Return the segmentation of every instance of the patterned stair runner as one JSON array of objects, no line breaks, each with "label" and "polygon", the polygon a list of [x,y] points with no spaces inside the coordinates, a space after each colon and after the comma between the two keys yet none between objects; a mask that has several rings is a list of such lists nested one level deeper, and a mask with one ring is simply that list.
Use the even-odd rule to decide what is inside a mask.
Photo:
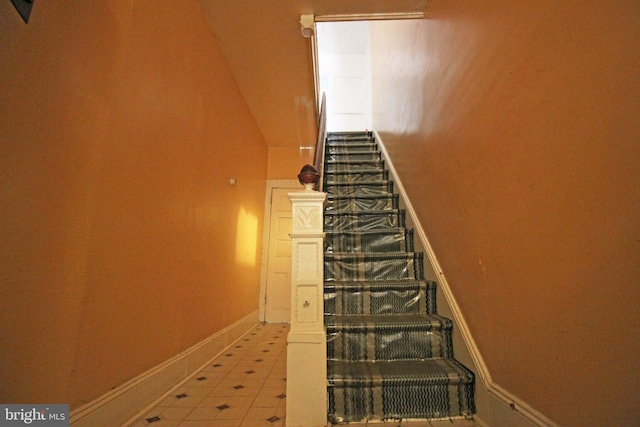
[{"label": "patterned stair runner", "polygon": [[326,233],[324,271],[325,276],[324,297],[325,322],[327,333],[329,422],[342,423],[372,420],[427,419],[470,417],[475,410],[473,396],[474,374],[453,358],[452,321],[436,313],[436,283],[423,278],[423,254],[414,252],[412,230],[406,230],[404,210],[400,209],[398,195],[393,193],[393,187],[380,152],[371,133],[361,132],[342,133],[329,133],[326,140],[323,189],[328,195],[325,207],[324,228]]}]

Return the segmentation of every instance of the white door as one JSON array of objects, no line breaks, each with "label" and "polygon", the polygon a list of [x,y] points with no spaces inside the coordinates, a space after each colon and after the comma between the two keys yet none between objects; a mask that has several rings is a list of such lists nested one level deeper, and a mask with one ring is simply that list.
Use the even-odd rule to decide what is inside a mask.
[{"label": "white door", "polygon": [[267,268],[265,315],[265,321],[269,323],[281,323],[290,321],[291,260],[291,252],[292,246],[290,237],[292,222],[292,205],[286,193],[296,191],[292,189],[274,188],[272,192]]},{"label": "white door", "polygon": [[327,129],[331,131],[362,131],[368,128],[365,111],[365,97],[366,95],[364,78],[360,76],[347,76],[335,75],[330,77],[329,91],[327,94]]},{"label": "white door", "polygon": [[318,69],[321,92],[325,92],[327,97],[327,131],[360,131],[371,128],[371,74],[369,36],[369,22],[359,22],[327,22],[317,23],[318,43]]}]

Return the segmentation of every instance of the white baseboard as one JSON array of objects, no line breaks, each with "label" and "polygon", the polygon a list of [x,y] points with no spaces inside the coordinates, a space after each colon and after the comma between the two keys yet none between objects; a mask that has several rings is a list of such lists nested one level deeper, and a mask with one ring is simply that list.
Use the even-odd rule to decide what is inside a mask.
[{"label": "white baseboard", "polygon": [[[432,269],[435,273],[438,286],[444,294],[453,316],[453,321],[461,334],[474,365],[473,371],[480,377],[484,390],[491,396],[483,396],[483,405],[478,405],[477,412],[478,421],[485,426],[502,426],[519,427],[542,426],[558,426],[555,423],[517,397],[493,382],[488,369],[471,334],[465,319],[453,295],[444,273],[438,261],[400,180],[381,138],[375,128],[373,132],[379,145],[394,184],[394,188],[398,190],[409,218],[424,250]],[[480,391],[476,384],[476,394]]]},{"label": "white baseboard", "polygon": [[231,325],[183,352],[159,365],[108,392],[91,402],[71,411],[70,416],[70,425],[76,427],[109,427],[129,425],[137,416],[141,416],[177,385],[186,381],[212,359],[221,353],[258,324],[258,312],[255,311]]}]

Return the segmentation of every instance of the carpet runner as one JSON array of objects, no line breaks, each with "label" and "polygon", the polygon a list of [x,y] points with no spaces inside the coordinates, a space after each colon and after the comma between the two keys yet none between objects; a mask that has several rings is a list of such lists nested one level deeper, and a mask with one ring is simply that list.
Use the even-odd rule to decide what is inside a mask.
[{"label": "carpet runner", "polygon": [[371,420],[427,419],[470,417],[474,412],[474,374],[453,358],[452,321],[436,313],[436,283],[423,278],[423,254],[414,252],[413,232],[405,227],[405,211],[400,209],[398,195],[393,193],[393,186],[374,138],[370,132],[328,133],[326,140],[323,189],[327,194],[325,209],[324,308],[327,333],[327,352],[329,421],[335,424]]}]

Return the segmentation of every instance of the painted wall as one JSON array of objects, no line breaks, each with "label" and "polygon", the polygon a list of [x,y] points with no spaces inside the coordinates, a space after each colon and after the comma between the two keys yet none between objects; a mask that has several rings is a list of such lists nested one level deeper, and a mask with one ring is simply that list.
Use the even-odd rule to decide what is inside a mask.
[{"label": "painted wall", "polygon": [[311,149],[307,148],[303,149],[287,147],[270,147],[268,151],[268,160],[267,179],[288,179],[297,180],[297,176],[302,168],[307,164],[313,164],[314,160],[314,152],[315,148]]},{"label": "painted wall", "polygon": [[374,126],[380,132],[495,382],[562,426],[627,425],[640,408],[639,317],[640,285],[640,2],[629,0],[612,3],[536,1],[527,2],[430,0],[427,21],[372,24]]},{"label": "painted wall", "polygon": [[426,0],[263,0],[200,0],[227,60],[269,147],[281,147],[296,148],[314,145],[317,133],[315,119],[316,115],[311,41],[301,36],[300,14],[330,15],[337,14],[412,12],[423,10]]},{"label": "painted wall", "polygon": [[23,24],[9,1],[0,3],[0,174],[2,219],[0,223],[0,403],[70,403],[74,409],[192,346],[257,309],[261,240],[267,159],[267,147],[209,27],[200,2],[154,1],[152,6],[142,2],[112,0],[86,2],[36,1],[29,25]]}]

